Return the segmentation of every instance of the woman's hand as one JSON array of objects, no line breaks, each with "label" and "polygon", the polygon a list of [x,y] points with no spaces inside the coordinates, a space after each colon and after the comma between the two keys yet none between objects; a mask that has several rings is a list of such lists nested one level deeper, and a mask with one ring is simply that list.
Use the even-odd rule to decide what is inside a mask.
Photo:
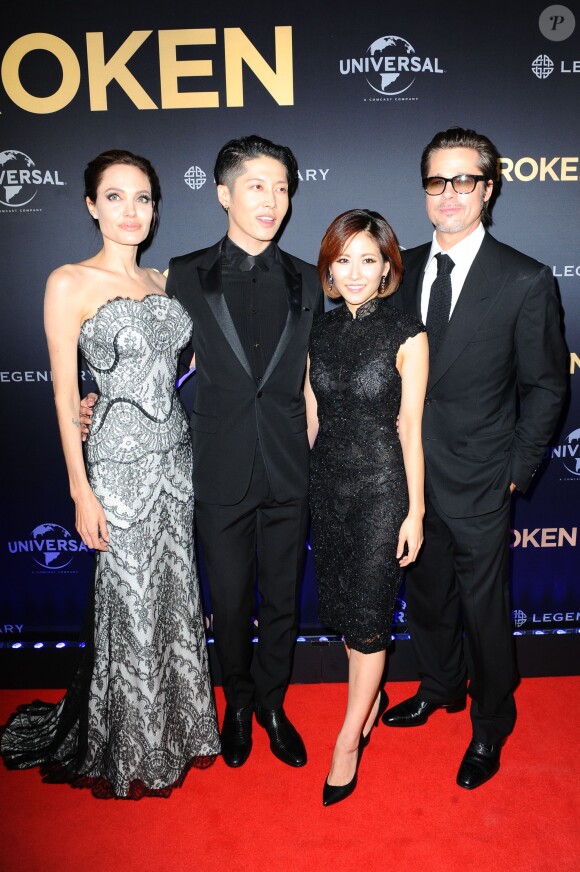
[{"label": "woman's hand", "polygon": [[[423,528],[422,517],[408,515],[401,526],[399,534],[396,557],[401,567],[405,567],[416,560],[423,542]],[[405,544],[407,547],[407,552],[405,555]]]},{"label": "woman's hand", "polygon": [[87,547],[94,550],[107,551],[109,539],[107,525],[103,508],[91,490],[89,489],[80,496],[73,497],[76,509],[76,515],[75,526],[82,540]]},{"label": "woman's hand", "polygon": [[90,430],[90,426],[92,422],[93,408],[98,398],[98,394],[91,392],[84,397],[80,402],[79,417],[81,428],[81,437],[83,442],[86,440]]}]

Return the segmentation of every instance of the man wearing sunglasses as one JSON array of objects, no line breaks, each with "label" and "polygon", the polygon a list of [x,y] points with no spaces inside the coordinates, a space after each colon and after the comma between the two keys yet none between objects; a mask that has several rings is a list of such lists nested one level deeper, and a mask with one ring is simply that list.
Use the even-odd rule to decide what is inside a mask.
[{"label": "man wearing sunglasses", "polygon": [[457,773],[457,785],[469,790],[478,787],[498,772],[502,745],[514,727],[516,716],[514,693],[518,678],[510,613],[508,567],[511,493],[527,490],[555,428],[565,399],[566,353],[560,325],[560,309],[551,269],[498,241],[486,229],[491,223],[490,207],[499,189],[499,154],[487,136],[457,127],[437,133],[422,153],[421,168],[427,215],[435,228],[431,242],[404,252],[404,281],[392,302],[425,322],[430,341],[430,371],[423,421],[423,439],[426,468],[426,507],[423,551],[405,578],[411,640],[419,665],[420,684],[416,695],[385,712],[383,720],[389,727],[420,726],[439,708],[452,712],[464,709],[468,679],[473,736]]}]

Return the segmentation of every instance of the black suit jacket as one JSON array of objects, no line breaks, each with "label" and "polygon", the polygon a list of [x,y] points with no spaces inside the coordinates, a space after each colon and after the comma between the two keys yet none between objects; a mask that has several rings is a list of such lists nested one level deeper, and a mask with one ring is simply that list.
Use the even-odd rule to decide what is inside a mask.
[{"label": "black suit jacket", "polygon": [[288,315],[282,335],[260,383],[255,380],[224,299],[221,277],[221,241],[212,247],[170,259],[166,293],[178,298],[193,320],[193,345],[196,356],[196,391],[191,423],[194,454],[194,486],[196,499],[213,504],[232,505],[240,501],[247,492],[258,438],[274,497],[279,502],[305,498],[308,487],[309,448],[307,439],[303,386],[309,338],[314,313],[323,307],[322,292],[315,267],[278,249],[277,253],[284,270],[288,294]]},{"label": "black suit jacket", "polygon": [[[470,517],[499,509],[512,480],[524,492],[542,458],[562,408],[566,389],[566,351],[560,324],[560,307],[550,268],[496,240],[487,232],[465,281],[437,357],[430,369],[423,421],[423,441],[428,479],[442,508],[450,517]],[[420,304],[423,275],[431,243],[403,251],[404,279],[392,302],[420,319]]]}]

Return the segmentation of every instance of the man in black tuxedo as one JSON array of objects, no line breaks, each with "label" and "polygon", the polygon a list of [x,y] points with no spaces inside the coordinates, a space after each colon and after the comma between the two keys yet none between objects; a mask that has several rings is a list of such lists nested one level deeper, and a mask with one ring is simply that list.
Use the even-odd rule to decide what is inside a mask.
[{"label": "man in black tuxedo", "polygon": [[[299,175],[292,151],[255,135],[227,142],[219,152],[214,169],[218,200],[229,217],[227,235],[213,246],[170,260],[166,293],[177,297],[192,317],[196,369],[195,401],[191,421],[193,442],[196,533],[205,558],[214,623],[214,638],[227,705],[221,735],[223,760],[231,767],[242,766],[251,751],[252,713],[268,732],[273,753],[288,765],[301,766],[307,761],[303,741],[284,713],[283,702],[290,676],[297,629],[299,597],[306,545],[309,448],[307,440],[303,383],[309,337],[314,312],[323,310],[323,298],[315,267],[282,251],[273,241],[287,212]],[[253,660],[252,618],[256,613],[256,570],[258,581],[258,642]]]},{"label": "man in black tuxedo", "polygon": [[430,370],[423,420],[423,439],[426,468],[426,507],[423,551],[405,578],[411,640],[419,665],[420,685],[415,696],[388,710],[382,720],[389,726],[420,726],[439,707],[453,712],[464,708],[468,676],[473,737],[458,770],[457,783],[468,790],[480,786],[498,771],[502,743],[515,726],[516,710],[513,692],[518,681],[509,604],[508,569],[511,492],[527,490],[554,430],[565,398],[566,353],[560,325],[559,302],[550,268],[494,239],[484,228],[490,223],[490,204],[498,184],[499,154],[488,138],[471,130],[454,128],[438,133],[422,152],[421,171],[428,216],[435,228],[432,242],[403,252],[404,281],[392,301],[408,313],[421,317],[429,330]]}]

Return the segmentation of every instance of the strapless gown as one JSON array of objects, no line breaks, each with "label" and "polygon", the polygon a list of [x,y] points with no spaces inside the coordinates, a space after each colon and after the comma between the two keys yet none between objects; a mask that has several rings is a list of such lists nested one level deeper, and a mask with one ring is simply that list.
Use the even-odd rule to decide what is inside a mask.
[{"label": "strapless gown", "polygon": [[82,326],[78,345],[100,390],[85,451],[89,481],[106,514],[110,541],[108,552],[96,552],[96,569],[89,599],[86,640],[82,661],[67,693],[57,705],[37,701],[19,708],[3,730],[0,749],[6,765],[14,769],[40,765],[45,781],[69,782],[76,787],[89,787],[97,797],[140,798],[145,795],[168,796],[192,766],[209,766],[220,750],[196,568],[193,537],[192,451],[187,413],[175,389],[178,356],[189,340],[193,324],[179,301],[154,293],[140,301],[120,298],[108,301]]}]

